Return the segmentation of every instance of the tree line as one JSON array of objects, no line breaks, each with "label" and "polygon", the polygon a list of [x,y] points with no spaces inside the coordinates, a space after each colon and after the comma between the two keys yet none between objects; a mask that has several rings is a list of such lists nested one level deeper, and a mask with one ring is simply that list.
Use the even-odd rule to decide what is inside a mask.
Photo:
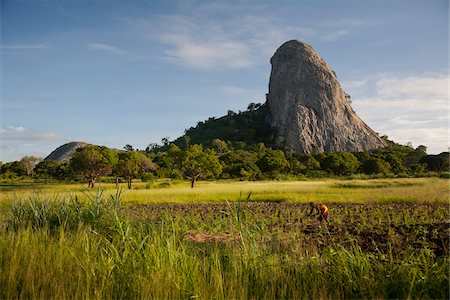
[{"label": "tree line", "polygon": [[18,161],[0,164],[0,180],[10,180],[28,178],[49,180],[86,182],[89,187],[94,187],[99,178],[107,177],[117,182],[126,181],[130,189],[134,178],[144,181],[150,181],[160,178],[185,179],[190,181],[191,187],[195,187],[195,182],[200,179],[229,179],[252,180],[281,179],[297,179],[339,176],[353,176],[360,173],[368,176],[391,177],[422,176],[430,172],[448,177],[449,167],[449,152],[444,152],[438,155],[427,155],[425,145],[414,148],[397,144],[384,137],[389,147],[372,151],[352,153],[348,152],[305,154],[296,155],[290,152],[271,148],[262,143],[247,143],[240,141],[225,141],[215,138],[209,147],[199,144],[179,146],[174,143],[166,143],[161,146],[155,146],[145,151],[134,150],[131,145],[126,145],[124,152],[94,145],[88,145],[78,149],[68,162],[44,160],[31,156],[27,156]]}]

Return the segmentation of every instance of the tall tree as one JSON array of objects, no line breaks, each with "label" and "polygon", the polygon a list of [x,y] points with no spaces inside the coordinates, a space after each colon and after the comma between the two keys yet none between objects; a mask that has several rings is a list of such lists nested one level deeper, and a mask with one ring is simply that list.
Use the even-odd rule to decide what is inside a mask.
[{"label": "tall tree", "polygon": [[183,173],[187,178],[191,180],[191,188],[193,188],[197,179],[201,178],[208,178],[213,177],[219,175],[222,171],[222,167],[216,155],[215,151],[209,150],[204,151],[202,145],[192,145],[182,152],[181,159],[181,169]]},{"label": "tall tree", "polygon": [[114,169],[114,173],[116,176],[126,178],[129,190],[132,186],[132,179],[137,177],[140,173],[142,168],[141,159],[139,153],[134,151],[129,151],[118,154],[118,161]]},{"label": "tall tree", "polygon": [[88,187],[94,188],[95,183],[99,176],[103,176],[111,174],[112,171],[117,162],[118,158],[116,153],[106,147],[102,147],[94,145],[89,145],[82,148],[78,148],[74,154],[70,162],[70,166],[75,173],[80,175],[88,181]]}]

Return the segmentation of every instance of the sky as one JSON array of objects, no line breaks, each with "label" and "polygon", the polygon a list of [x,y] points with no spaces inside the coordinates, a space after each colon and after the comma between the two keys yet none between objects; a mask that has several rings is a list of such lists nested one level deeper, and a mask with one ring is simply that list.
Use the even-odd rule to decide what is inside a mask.
[{"label": "sky", "polygon": [[244,111],[251,102],[264,103],[271,69],[270,59],[278,47],[288,40],[296,39],[310,44],[335,72],[345,92],[351,96],[352,105],[357,114],[375,131],[400,144],[425,145],[430,155],[449,150],[449,102],[448,97],[449,75],[449,5],[447,0],[345,0],[249,1],[57,0],[1,0],[1,43],[0,162],[15,161],[26,155],[45,157],[58,146],[71,141],[81,141],[121,149],[128,143],[136,149],[144,149],[151,143],[161,143],[162,138],[173,140],[184,134],[185,130],[210,117],[220,117],[229,111]]}]

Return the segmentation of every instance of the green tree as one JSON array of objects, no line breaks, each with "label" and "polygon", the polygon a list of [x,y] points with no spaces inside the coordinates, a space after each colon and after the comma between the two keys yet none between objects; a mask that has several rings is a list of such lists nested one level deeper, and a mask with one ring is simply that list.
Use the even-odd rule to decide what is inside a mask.
[{"label": "green tree", "polygon": [[111,174],[113,169],[116,164],[118,159],[116,153],[106,147],[102,147],[94,145],[89,145],[82,148],[78,148],[70,161],[70,167],[76,174],[81,176],[88,181],[88,187],[94,188],[96,181],[99,176],[103,176]]},{"label": "green tree", "polygon": [[39,177],[40,178],[49,178],[62,179],[62,167],[64,163],[52,160],[42,160],[44,161],[39,162],[34,169],[35,176]]},{"label": "green tree", "polygon": [[269,148],[263,156],[256,163],[263,173],[267,173],[273,175],[284,171],[289,168],[289,163],[286,159],[283,151],[279,150],[273,150]]},{"label": "green tree", "polygon": [[349,175],[353,173],[357,170],[360,165],[360,163],[356,157],[352,153],[346,152],[336,152],[338,153],[333,153],[326,156],[321,163],[322,169],[331,172],[336,175]]},{"label": "green tree", "polygon": [[[250,170],[257,170],[249,165],[255,165],[258,158],[256,153],[243,150],[235,150],[227,153],[221,156],[220,157],[220,161],[223,167],[223,172],[235,178],[243,176],[244,178],[249,177],[246,172],[246,175],[242,175],[241,169],[252,171]],[[260,174],[259,167],[258,169]]]},{"label": "green tree", "polygon": [[134,150],[132,145],[128,144],[127,143],[124,147],[125,150],[128,151],[133,151]]},{"label": "green tree", "polygon": [[220,153],[224,153],[224,152],[228,151],[227,143],[222,140],[218,139],[214,139],[212,142],[212,146],[216,149],[216,151]]},{"label": "green tree", "polygon": [[301,154],[300,156],[299,154],[298,161],[301,162],[306,168],[306,170],[319,170],[320,168],[320,162],[313,156],[309,154]]},{"label": "green tree", "polygon": [[390,153],[385,156],[385,157],[382,158],[388,163],[389,163],[391,171],[392,172],[395,174],[406,172],[407,170],[401,158],[396,155],[392,153]]},{"label": "green tree", "polygon": [[132,179],[137,177],[140,173],[142,168],[140,156],[138,152],[132,151],[129,151],[118,154],[118,161],[114,169],[114,174],[118,177],[124,177],[127,181],[128,189],[131,189],[132,185]]},{"label": "green tree", "polygon": [[422,145],[419,145],[415,150],[410,152],[406,155],[405,162],[406,168],[407,166],[410,170],[417,171],[418,169],[422,169],[424,168],[419,166],[420,162],[421,159],[427,155],[426,151],[426,147]]},{"label": "green tree", "polygon": [[420,163],[423,163],[427,165],[427,169],[430,171],[441,172],[449,171],[450,160],[449,159],[449,152],[443,152],[437,155],[428,155],[421,158]]},{"label": "green tree", "polygon": [[24,163],[20,161],[12,161],[14,162],[9,162],[2,165],[1,170],[1,174],[2,174],[7,177],[12,178],[16,177],[17,176],[26,176],[27,174],[27,169]]},{"label": "green tree", "polygon": [[184,176],[191,180],[191,188],[193,188],[196,180],[200,178],[208,178],[220,175],[222,171],[222,167],[218,159],[214,150],[208,150],[204,151],[203,147],[200,145],[195,144],[195,145],[190,146],[182,153],[181,160],[181,170]]},{"label": "green tree", "polygon": [[389,163],[379,158],[373,157],[371,157],[363,162],[361,166],[361,169],[363,173],[368,174],[386,174],[390,172],[390,167]]},{"label": "green tree", "polygon": [[244,179],[247,180],[254,180],[258,179],[262,177],[262,173],[258,166],[256,164],[250,163],[249,164],[245,164],[241,165],[241,167],[239,171],[239,175]]},{"label": "green tree", "polygon": [[306,166],[299,161],[291,152],[285,154],[286,159],[289,163],[289,169],[292,174],[297,175],[302,174],[305,172],[306,168]]}]

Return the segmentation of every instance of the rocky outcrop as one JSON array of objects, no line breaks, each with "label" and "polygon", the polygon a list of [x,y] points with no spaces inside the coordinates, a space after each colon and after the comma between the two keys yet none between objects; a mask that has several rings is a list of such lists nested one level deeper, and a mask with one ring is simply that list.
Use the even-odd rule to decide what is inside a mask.
[{"label": "rocky outcrop", "polygon": [[46,160],[52,160],[61,162],[65,162],[69,161],[77,149],[84,146],[88,145],[87,143],[83,142],[70,142],[59,147],[49,154],[45,159]]},{"label": "rocky outcrop", "polygon": [[270,77],[269,90],[267,97],[270,112],[269,119],[271,126],[275,129],[276,145],[298,153],[332,152],[345,151],[353,152],[370,150],[387,146],[385,142],[368,126],[356,115],[344,93],[334,73],[310,45],[296,40],[286,42],[280,47],[271,59],[272,68]]}]

